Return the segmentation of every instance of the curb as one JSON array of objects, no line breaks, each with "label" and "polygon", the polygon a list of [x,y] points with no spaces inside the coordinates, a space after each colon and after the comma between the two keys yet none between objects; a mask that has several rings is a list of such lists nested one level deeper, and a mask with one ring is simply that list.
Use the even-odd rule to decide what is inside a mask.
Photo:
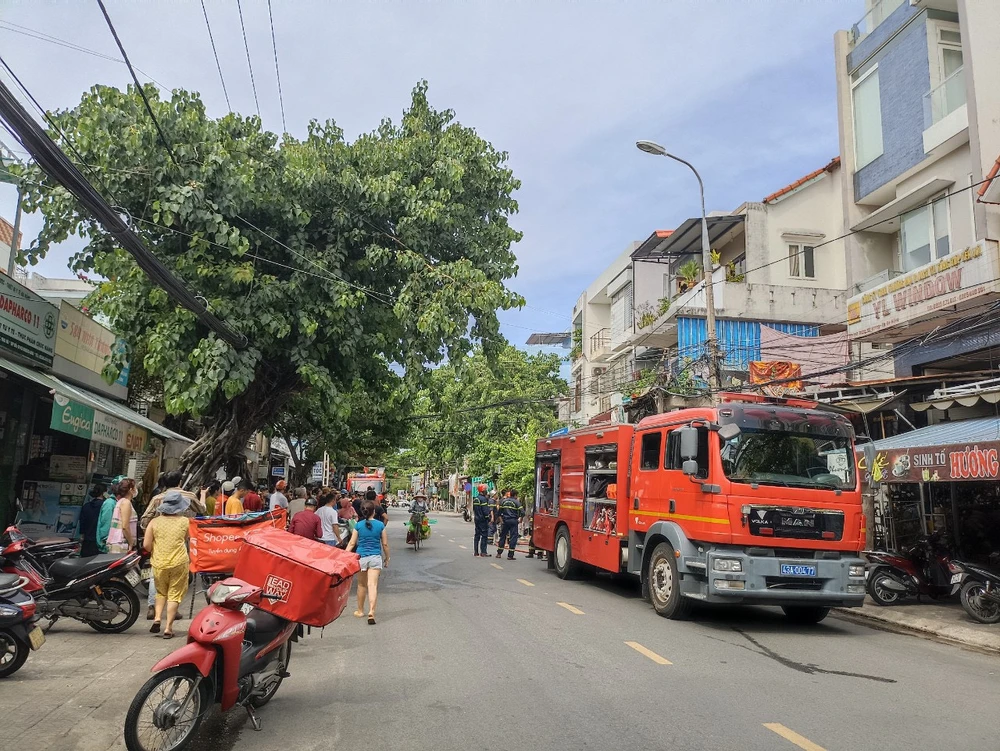
[{"label": "curb", "polygon": [[876,629],[919,636],[941,642],[992,653],[1000,653],[1000,629],[996,629],[995,633],[985,633],[975,628],[954,624],[943,623],[936,619],[914,617],[894,611],[890,608],[883,608],[878,612],[874,612],[872,608],[864,608],[833,608],[832,612],[839,618]]}]

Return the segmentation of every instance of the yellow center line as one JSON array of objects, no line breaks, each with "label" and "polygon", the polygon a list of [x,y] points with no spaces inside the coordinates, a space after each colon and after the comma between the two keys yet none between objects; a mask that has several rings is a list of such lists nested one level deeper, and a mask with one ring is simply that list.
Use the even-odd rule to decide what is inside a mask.
[{"label": "yellow center line", "polygon": [[531,587],[535,586],[534,584],[526,580],[522,579],[517,579],[518,582],[521,583],[526,586]]},{"label": "yellow center line", "polygon": [[626,641],[625,644],[654,662],[661,665],[672,665],[672,663],[668,660],[638,643],[633,641]]},{"label": "yellow center line", "polygon": [[583,615],[585,612],[567,603],[563,602],[558,602],[557,605],[566,609],[572,613],[578,615]]},{"label": "yellow center line", "polygon": [[491,563],[491,565],[495,568],[499,570],[503,570],[502,566],[498,564],[494,563]]},{"label": "yellow center line", "polygon": [[825,749],[785,726],[779,723],[764,723],[764,727],[784,738],[796,746],[805,751],[825,751]]},{"label": "yellow center line", "polygon": [[463,549],[467,549],[467,547],[463,545],[459,545],[459,548]]},{"label": "yellow center line", "polygon": [[452,539],[448,539],[449,542],[453,543],[456,542]]}]

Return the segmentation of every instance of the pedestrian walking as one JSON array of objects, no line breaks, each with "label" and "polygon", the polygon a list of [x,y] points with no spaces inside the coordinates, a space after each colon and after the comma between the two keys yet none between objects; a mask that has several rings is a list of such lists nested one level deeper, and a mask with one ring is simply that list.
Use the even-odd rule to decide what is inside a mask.
[{"label": "pedestrian walking", "polygon": [[390,553],[385,524],[374,517],[375,513],[375,502],[366,500],[362,506],[363,518],[353,532],[347,546],[348,551],[356,550],[360,558],[360,572],[357,578],[357,590],[358,608],[353,614],[357,617],[363,617],[366,597],[368,601],[368,625],[376,625],[375,618],[379,576],[383,568],[388,566]]},{"label": "pedestrian walking", "polygon": [[150,633],[159,633],[165,609],[166,613],[166,622],[163,629],[163,639],[174,638],[173,625],[181,602],[188,588],[190,563],[187,548],[189,536],[189,519],[182,514],[191,506],[191,499],[179,490],[175,489],[166,492],[159,506],[159,513],[149,524],[144,535],[143,548],[151,553],[150,560],[156,592],[154,619],[150,629]]},{"label": "pedestrian walking", "polygon": [[287,487],[287,483],[283,480],[279,480],[275,486],[275,491],[270,495],[269,502],[269,510],[274,511],[279,508],[288,509],[289,503],[287,497],[283,494]]},{"label": "pedestrian walking", "polygon": [[488,536],[488,529],[490,524],[491,512],[489,499],[484,491],[480,491],[476,496],[473,502],[473,514],[475,527],[474,540],[474,555],[477,557],[484,557],[488,556],[487,548]]},{"label": "pedestrian walking", "polygon": [[201,501],[207,516],[216,516],[216,510],[224,508],[224,501],[222,497],[222,484],[217,480],[213,480],[201,489]]},{"label": "pedestrian walking", "polygon": [[245,485],[246,491],[242,499],[243,507],[246,512],[259,512],[263,510],[263,501],[261,497],[257,492],[255,484],[249,480],[244,480],[243,483]]},{"label": "pedestrian walking", "polygon": [[320,519],[322,527],[322,535],[320,539],[328,545],[335,546],[340,544],[342,535],[337,507],[339,496],[336,491],[328,490],[320,495],[319,500],[320,506],[316,509],[316,514]]},{"label": "pedestrian walking", "polygon": [[135,482],[130,478],[125,478],[117,484],[117,499],[112,516],[110,528],[107,540],[107,546],[110,553],[125,553],[135,548],[137,541],[137,526],[138,518],[132,502],[137,492]]},{"label": "pedestrian walking", "polygon": [[79,521],[81,540],[81,557],[88,557],[96,555],[100,552],[97,539],[98,524],[102,508],[105,501],[106,487],[103,483],[97,483],[90,491],[90,496],[87,502],[82,506]]},{"label": "pedestrian walking", "polygon": [[307,498],[304,503],[304,508],[293,516],[289,529],[289,532],[311,540],[321,540],[323,534],[321,518],[316,514],[317,502],[315,498]]},{"label": "pedestrian walking", "polygon": [[518,537],[518,525],[520,520],[524,515],[524,508],[517,496],[516,490],[511,490],[509,495],[502,500],[499,506],[499,512],[501,525],[501,535],[496,557],[500,558],[506,543],[508,549],[508,560],[514,560],[514,553]]}]

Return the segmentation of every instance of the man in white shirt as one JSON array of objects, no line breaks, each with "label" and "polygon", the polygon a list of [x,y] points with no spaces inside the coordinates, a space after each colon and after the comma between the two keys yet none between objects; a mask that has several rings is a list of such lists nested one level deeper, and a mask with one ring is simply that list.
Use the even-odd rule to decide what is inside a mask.
[{"label": "man in white shirt", "polygon": [[275,492],[271,494],[269,501],[269,510],[273,511],[279,508],[283,508],[287,510],[289,505],[287,497],[282,493],[287,487],[286,481],[281,480],[276,483]]},{"label": "man in white shirt", "polygon": [[322,527],[322,534],[321,541],[332,546],[338,545],[341,539],[341,533],[338,514],[336,508],[339,495],[336,491],[330,491],[320,496],[319,501],[322,505],[316,510],[316,514],[320,519]]}]

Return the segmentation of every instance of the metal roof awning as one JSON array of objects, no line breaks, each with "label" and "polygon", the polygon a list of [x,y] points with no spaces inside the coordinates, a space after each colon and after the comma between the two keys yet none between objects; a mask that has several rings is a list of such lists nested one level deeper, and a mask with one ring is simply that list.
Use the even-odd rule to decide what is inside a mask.
[{"label": "metal roof awning", "polygon": [[962,444],[990,443],[1000,441],[1000,417],[986,417],[967,420],[936,424],[874,442],[875,451],[890,451],[906,449],[919,449]]},{"label": "metal roof awning", "polygon": [[955,181],[943,178],[933,178],[907,193],[893,200],[873,212],[852,227],[851,231],[868,231],[884,233],[894,233],[899,231],[900,227],[899,215],[923,204],[929,199],[953,185]]},{"label": "metal roof awning", "polygon": [[[662,261],[689,255],[700,255],[702,251],[701,236],[701,217],[686,220],[666,238],[661,238],[655,235],[643,242],[632,254],[632,259],[642,261]],[[744,215],[707,216],[710,246],[715,247],[720,239],[746,221]]]},{"label": "metal roof awning", "polygon": [[824,406],[840,411],[865,415],[886,409],[907,392],[903,391],[899,393],[892,393],[880,395],[862,396],[853,399],[829,403]]},{"label": "metal roof awning", "polygon": [[172,431],[123,405],[114,402],[102,396],[78,386],[67,384],[55,376],[21,365],[0,357],[0,368],[37,383],[50,391],[86,405],[91,408],[142,428],[164,439],[192,443],[192,439]]},{"label": "metal roof awning", "polygon": [[1000,402],[1000,380],[995,378],[977,382],[937,389],[929,398],[922,402],[917,402],[910,405],[915,411],[922,412],[933,408],[941,411],[945,411],[955,406],[971,407],[981,402],[994,405]]}]

